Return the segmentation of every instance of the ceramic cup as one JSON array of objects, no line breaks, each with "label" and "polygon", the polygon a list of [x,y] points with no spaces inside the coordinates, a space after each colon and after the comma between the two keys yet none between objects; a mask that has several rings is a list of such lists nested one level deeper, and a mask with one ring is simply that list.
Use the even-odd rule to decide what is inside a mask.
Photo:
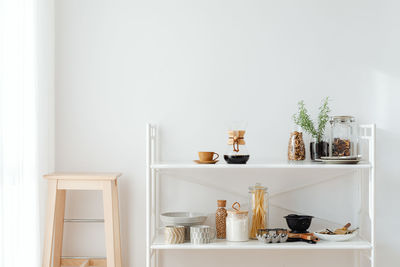
[{"label": "ceramic cup", "polygon": [[[219,154],[215,152],[198,152],[199,160],[202,161],[214,161],[218,159],[219,158]],[[215,159],[214,156],[214,155],[216,155]]]},{"label": "ceramic cup", "polygon": [[170,244],[177,244],[184,243],[185,237],[185,227],[183,226],[165,226],[164,229],[164,235],[165,243]]},{"label": "ceramic cup", "polygon": [[203,225],[199,225],[195,226],[191,226],[190,229],[190,239],[192,244],[206,244],[210,243],[214,241],[216,237],[216,233],[215,229],[210,227],[211,226]]}]

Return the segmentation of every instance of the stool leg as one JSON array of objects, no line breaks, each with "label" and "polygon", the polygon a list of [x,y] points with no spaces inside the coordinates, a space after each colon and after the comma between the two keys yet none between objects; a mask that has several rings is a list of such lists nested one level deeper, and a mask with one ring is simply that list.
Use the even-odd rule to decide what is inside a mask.
[{"label": "stool leg", "polygon": [[48,180],[48,189],[47,208],[46,223],[44,243],[43,256],[43,260],[42,267],[51,267],[52,249],[53,238],[54,226],[55,210],[56,206],[57,184],[57,180]]},{"label": "stool leg", "polygon": [[121,245],[120,236],[120,227],[119,206],[119,202],[118,193],[117,180],[116,180],[112,183],[113,193],[113,210],[114,222],[113,226],[114,226],[115,246],[115,250],[116,266],[118,267],[122,267]]},{"label": "stool leg", "polygon": [[121,267],[121,260],[120,239],[119,218],[118,197],[116,181],[106,181],[102,183],[104,184],[103,191],[104,213],[105,234],[106,240],[107,266],[108,267]]},{"label": "stool leg", "polygon": [[55,217],[54,244],[53,267],[60,267],[61,265],[62,246],[63,240],[63,234],[64,220],[65,208],[66,190],[57,190],[56,201],[55,213]]}]

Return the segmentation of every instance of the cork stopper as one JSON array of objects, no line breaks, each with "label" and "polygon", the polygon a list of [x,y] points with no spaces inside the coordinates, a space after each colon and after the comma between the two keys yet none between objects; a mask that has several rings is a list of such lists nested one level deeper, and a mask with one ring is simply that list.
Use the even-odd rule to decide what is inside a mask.
[{"label": "cork stopper", "polygon": [[217,200],[217,203],[218,207],[226,207],[226,200]]}]

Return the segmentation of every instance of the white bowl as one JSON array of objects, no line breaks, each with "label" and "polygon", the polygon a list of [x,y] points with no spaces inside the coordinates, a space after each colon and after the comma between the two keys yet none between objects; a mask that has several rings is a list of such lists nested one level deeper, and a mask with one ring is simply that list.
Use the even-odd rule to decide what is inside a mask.
[{"label": "white bowl", "polygon": [[166,225],[175,225],[190,226],[195,225],[202,224],[206,221],[207,217],[207,215],[203,213],[189,212],[165,212],[160,215],[160,218],[162,222]]},{"label": "white bowl", "polygon": [[350,240],[357,236],[358,232],[357,234],[358,231],[354,231],[353,233],[349,234],[344,234],[334,235],[324,234],[318,233],[322,231],[317,231],[319,232],[314,232],[314,235],[322,240],[337,242],[345,241]]}]

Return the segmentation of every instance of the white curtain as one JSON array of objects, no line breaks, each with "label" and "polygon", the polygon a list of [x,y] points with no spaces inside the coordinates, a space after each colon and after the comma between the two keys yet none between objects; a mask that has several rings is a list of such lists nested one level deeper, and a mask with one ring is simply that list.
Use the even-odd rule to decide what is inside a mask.
[{"label": "white curtain", "polygon": [[42,149],[48,150],[49,146],[44,146],[43,138],[50,137],[43,134],[43,127],[48,127],[49,116],[43,115],[50,109],[43,109],[42,105],[48,101],[49,84],[43,82],[42,51],[39,47],[43,42],[43,30],[38,28],[41,24],[39,14],[43,14],[39,9],[45,5],[38,0],[0,0],[0,267],[11,267],[40,266],[41,252],[41,222],[40,218],[43,213],[41,209],[43,202],[41,198],[43,192],[41,178],[44,164],[41,160],[45,159]]}]

